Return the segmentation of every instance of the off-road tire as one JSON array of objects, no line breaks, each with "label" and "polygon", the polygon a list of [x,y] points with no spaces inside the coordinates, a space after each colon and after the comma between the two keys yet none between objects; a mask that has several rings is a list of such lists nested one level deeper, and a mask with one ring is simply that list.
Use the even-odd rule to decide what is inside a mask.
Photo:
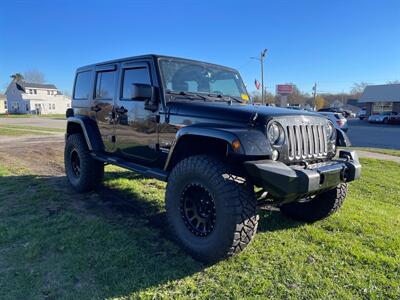
[{"label": "off-road tire", "polygon": [[[258,224],[258,216],[256,212],[256,201],[253,185],[243,177],[238,176],[230,165],[210,156],[204,155],[198,155],[184,159],[177,164],[170,174],[166,191],[166,205],[167,217],[174,237],[178,242],[193,258],[206,263],[213,263],[242,251],[248,245],[255,235]],[[198,236],[190,231],[183,215],[181,203],[184,191],[190,185],[200,185],[207,189],[215,204],[215,225],[210,233],[206,236]]]},{"label": "off-road tire", "polygon": [[[69,181],[73,188],[78,192],[87,192],[93,190],[102,180],[104,176],[104,165],[103,163],[92,158],[89,151],[87,144],[82,134],[71,134],[67,139],[64,154],[64,159],[65,171]],[[78,175],[75,173],[72,161],[72,155],[79,157],[80,170]]]},{"label": "off-road tire", "polygon": [[335,188],[322,193],[316,196],[312,200],[305,202],[294,202],[282,205],[279,210],[285,215],[295,220],[309,222],[314,222],[326,218],[337,211],[342,205],[346,197],[347,191],[347,183],[342,183],[335,187]]}]

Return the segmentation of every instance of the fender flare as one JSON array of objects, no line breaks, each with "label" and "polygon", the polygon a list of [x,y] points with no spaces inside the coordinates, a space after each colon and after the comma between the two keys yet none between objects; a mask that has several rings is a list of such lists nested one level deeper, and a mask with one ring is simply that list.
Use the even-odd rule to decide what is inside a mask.
[{"label": "fender flare", "polygon": [[223,128],[192,126],[187,126],[182,128],[177,132],[175,140],[169,152],[165,167],[167,169],[176,151],[175,151],[180,142],[184,137],[191,136],[216,139],[225,142],[231,146],[234,141],[239,140],[241,147],[235,151],[231,148],[231,152],[238,156],[255,157],[253,156],[265,157],[272,154],[272,148],[268,140],[263,132],[259,130],[244,128]]},{"label": "fender flare", "polygon": [[67,132],[66,137],[70,134],[69,124],[77,124],[80,126],[88,147],[90,151],[100,152],[104,150],[104,145],[102,140],[101,135],[96,122],[92,119],[86,116],[76,116],[72,117],[67,117]]},{"label": "fender flare", "polygon": [[351,146],[351,142],[349,138],[346,133],[342,130],[338,128],[336,129],[337,133],[337,138],[336,142],[337,146],[344,147],[349,147]]}]

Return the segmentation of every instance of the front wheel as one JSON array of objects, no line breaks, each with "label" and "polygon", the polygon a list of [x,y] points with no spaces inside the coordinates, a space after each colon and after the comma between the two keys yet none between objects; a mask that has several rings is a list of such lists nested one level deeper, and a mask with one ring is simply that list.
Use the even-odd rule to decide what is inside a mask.
[{"label": "front wheel", "polygon": [[301,201],[285,204],[280,207],[281,212],[285,215],[291,218],[299,221],[314,222],[325,218],[336,212],[342,205],[345,199],[347,192],[347,183],[342,183],[335,187],[335,188],[317,195],[313,198],[309,199],[305,199]]},{"label": "front wheel", "polygon": [[258,223],[258,217],[256,213],[256,200],[252,184],[236,174],[229,165],[209,156],[199,155],[184,159],[176,165],[169,176],[166,194],[166,209],[169,224],[176,239],[188,253],[196,259],[208,263],[212,263],[240,252],[249,244],[256,232]]}]

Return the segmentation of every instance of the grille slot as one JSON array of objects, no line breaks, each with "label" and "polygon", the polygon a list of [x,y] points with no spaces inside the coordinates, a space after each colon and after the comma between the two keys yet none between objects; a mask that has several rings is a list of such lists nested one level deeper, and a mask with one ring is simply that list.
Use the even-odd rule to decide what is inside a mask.
[{"label": "grille slot", "polygon": [[321,158],[326,156],[328,147],[327,143],[326,132],[326,128],[322,125],[287,125],[286,128],[288,148],[288,158],[291,160],[295,160],[315,158]]}]

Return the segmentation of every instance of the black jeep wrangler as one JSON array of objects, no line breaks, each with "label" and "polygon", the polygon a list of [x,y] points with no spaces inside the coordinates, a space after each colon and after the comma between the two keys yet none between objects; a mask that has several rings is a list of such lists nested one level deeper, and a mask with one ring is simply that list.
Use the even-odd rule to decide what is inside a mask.
[{"label": "black jeep wrangler", "polygon": [[242,251],[252,239],[258,227],[257,205],[266,203],[279,207],[282,213],[294,219],[311,222],[325,218],[337,210],[346,198],[347,182],[357,179],[360,175],[361,167],[355,152],[340,150],[337,156],[337,145],[349,146],[347,136],[323,116],[312,113],[281,108],[255,106],[248,103],[249,98],[240,75],[236,70],[212,64],[184,59],[154,55],[145,55],[95,64],[79,68],[76,73],[73,94],[72,108],[67,111],[68,119],[65,150],[65,168],[69,181],[76,191],[85,192],[94,188],[103,178],[105,164],[112,164],[167,182],[166,197],[166,212],[171,229],[178,242],[196,259],[207,262],[213,262]]}]

